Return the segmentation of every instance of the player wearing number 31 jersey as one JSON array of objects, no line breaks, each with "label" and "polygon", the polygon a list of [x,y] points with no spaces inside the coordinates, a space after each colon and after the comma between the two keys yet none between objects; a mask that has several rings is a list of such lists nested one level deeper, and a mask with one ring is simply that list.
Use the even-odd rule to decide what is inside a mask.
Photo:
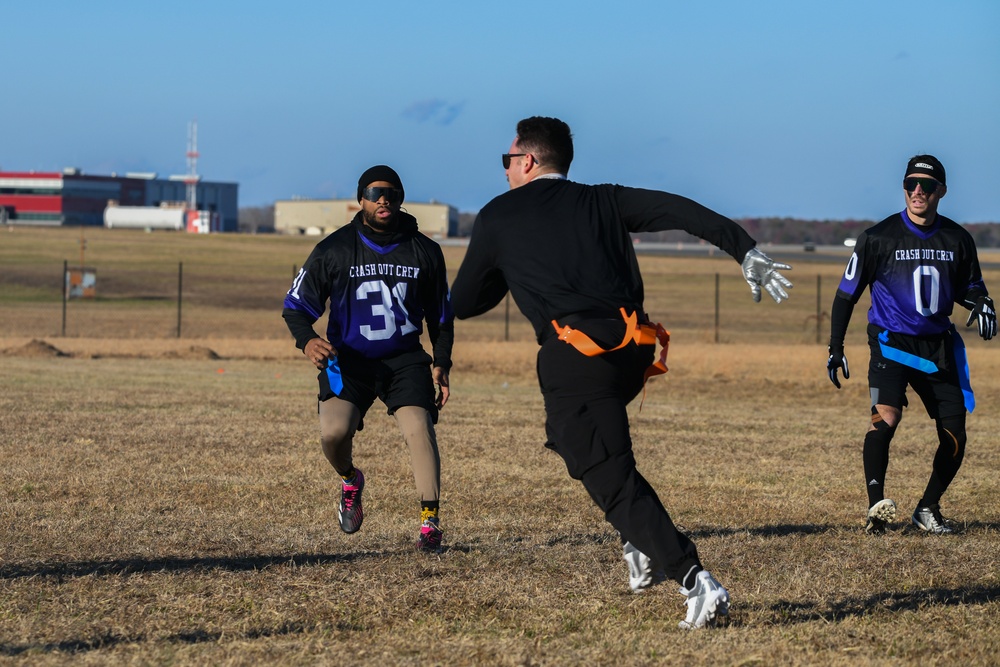
[{"label": "player wearing number 31 jersey", "polygon": [[923,154],[910,159],[903,181],[906,208],[860,234],[831,308],[830,354],[827,366],[830,379],[839,389],[838,371],[849,379],[849,368],[844,352],[844,339],[853,309],[865,289],[870,287],[871,301],[869,320],[871,423],[864,442],[863,456],[868,502],[866,531],[881,534],[896,516],[896,504],[885,496],[884,488],[890,443],[907,404],[905,389],[911,386],[922,401],[930,417],[936,421],[939,443],[930,479],[911,519],[915,527],[938,535],[954,531],[941,516],[939,501],[960,468],[966,445],[966,414],[975,408],[964,345],[950,318],[955,302],[973,311],[967,324],[977,321],[979,335],[989,341],[997,332],[995,310],[982,278],[976,247],[971,235],[955,222],[937,213],[938,204],[947,192],[945,170],[935,157]]},{"label": "player wearing number 31 jersey", "polygon": [[[319,411],[323,452],[343,480],[339,510],[340,528],[350,534],[361,528],[364,474],[353,466],[353,440],[355,432],[362,429],[364,416],[377,396],[395,417],[407,443],[420,500],[421,524],[417,547],[425,551],[438,551],[442,545],[439,523],[440,459],[433,425],[449,396],[448,377],[454,333],[445,262],[439,245],[417,231],[417,220],[400,209],[405,194],[398,174],[382,164],[366,171],[358,181],[358,199],[362,209],[349,224],[329,235],[315,247],[286,296],[282,315],[304,356],[319,369]],[[326,340],[316,333],[312,326],[323,314],[330,303]],[[425,321],[434,357],[423,350],[420,339]]]}]

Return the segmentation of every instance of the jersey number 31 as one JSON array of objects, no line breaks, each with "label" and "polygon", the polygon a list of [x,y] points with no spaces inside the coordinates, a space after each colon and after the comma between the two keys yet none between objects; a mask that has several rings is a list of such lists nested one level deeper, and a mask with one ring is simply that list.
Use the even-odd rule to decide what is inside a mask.
[{"label": "jersey number 31", "polygon": [[[386,283],[380,280],[371,280],[358,285],[355,295],[356,301],[370,303],[372,320],[370,324],[364,324],[359,327],[359,331],[366,339],[374,341],[381,340],[386,340],[394,336],[397,331],[396,317],[393,308],[394,304],[402,314],[403,321],[399,330],[401,336],[417,331],[417,327],[410,322],[408,311],[405,306],[407,283],[397,283],[391,290]],[[372,326],[381,323],[378,327]]]}]

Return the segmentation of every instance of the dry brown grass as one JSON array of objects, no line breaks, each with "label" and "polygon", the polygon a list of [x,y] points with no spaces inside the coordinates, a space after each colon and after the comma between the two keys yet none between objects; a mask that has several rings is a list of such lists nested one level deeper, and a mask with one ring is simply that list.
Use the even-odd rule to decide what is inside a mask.
[{"label": "dry brown grass", "polygon": [[[254,664],[264,662],[291,664],[995,664],[1000,648],[997,558],[1000,449],[1000,350],[973,342],[969,351],[980,405],[970,422],[970,446],[964,467],[945,500],[945,512],[965,522],[963,535],[936,539],[898,527],[878,540],[863,535],[864,492],[859,450],[866,425],[865,348],[858,342],[847,347],[857,375],[838,393],[825,378],[823,347],[808,342],[711,344],[694,326],[675,329],[668,376],[651,381],[643,407],[631,406],[637,460],[678,523],[693,534],[705,563],[730,588],[734,601],[731,624],[715,632],[684,633],[676,629],[684,602],[670,583],[639,597],[629,594],[617,536],[555,456],[543,448],[542,406],[533,375],[533,342],[496,342],[494,328],[475,322],[459,324],[452,398],[438,426],[443,458],[443,516],[448,550],[436,558],[415,553],[416,504],[406,451],[392,420],[374,408],[357,443],[357,458],[367,475],[365,528],[351,537],[337,530],[333,474],[318,449],[313,373],[287,338],[233,335],[225,328],[191,340],[66,337],[7,331],[0,340],[0,471],[0,660],[26,664]],[[933,457],[934,428],[917,407],[909,411],[893,445],[888,489],[905,515],[919,498]],[[753,306],[732,315],[758,321],[788,306]],[[684,275],[698,275],[689,260],[642,260],[658,266],[681,263]]]}]

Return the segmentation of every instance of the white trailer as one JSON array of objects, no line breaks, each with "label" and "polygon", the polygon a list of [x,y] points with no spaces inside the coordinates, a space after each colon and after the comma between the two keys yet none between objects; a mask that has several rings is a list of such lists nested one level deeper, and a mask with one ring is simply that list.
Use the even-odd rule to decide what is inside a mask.
[{"label": "white trailer", "polygon": [[165,229],[183,231],[186,227],[185,210],[181,208],[112,206],[108,206],[105,210],[104,217],[105,227],[110,228],[147,229]]}]

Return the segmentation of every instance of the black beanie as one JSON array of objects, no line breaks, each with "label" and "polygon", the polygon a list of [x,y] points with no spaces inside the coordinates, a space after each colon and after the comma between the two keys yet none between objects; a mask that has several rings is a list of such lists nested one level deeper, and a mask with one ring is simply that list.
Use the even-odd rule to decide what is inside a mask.
[{"label": "black beanie", "polygon": [[401,181],[397,173],[391,167],[384,165],[377,165],[366,170],[359,178],[357,192],[357,201],[360,203],[362,199],[362,194],[365,188],[374,182],[381,181],[388,182],[405,194]]},{"label": "black beanie", "polygon": [[930,176],[938,181],[943,185],[946,185],[946,176],[944,167],[938,159],[931,155],[918,155],[909,160],[904,177],[914,174],[921,174]]}]

